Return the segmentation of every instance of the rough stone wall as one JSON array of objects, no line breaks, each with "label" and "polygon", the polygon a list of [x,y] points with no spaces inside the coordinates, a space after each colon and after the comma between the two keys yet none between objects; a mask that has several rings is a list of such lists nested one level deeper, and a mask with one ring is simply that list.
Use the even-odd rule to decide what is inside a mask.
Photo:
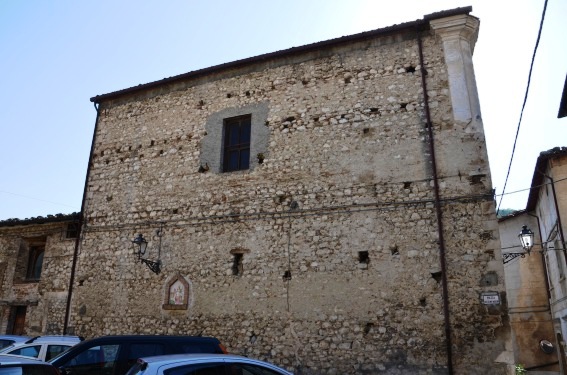
[{"label": "rough stone wall", "polygon": [[[447,359],[437,225],[418,48],[414,35],[399,34],[246,66],[101,103],[86,199],[84,235],[82,240],[70,323],[78,334],[86,336],[123,333],[200,334],[218,337],[231,351],[265,359],[306,374],[386,373],[393,374],[445,374]],[[508,333],[505,309],[484,307],[480,302],[481,281],[487,272],[497,272],[499,279],[489,290],[504,291],[494,204],[490,198],[491,184],[482,131],[471,134],[462,123],[453,121],[443,50],[437,37],[426,35],[423,41],[430,108],[438,153],[439,179],[447,261],[448,297],[455,373],[501,374],[506,370],[494,360],[503,352]],[[218,113],[244,114],[254,105],[267,105],[268,111],[264,126],[270,131],[266,149],[251,171],[220,173],[214,168],[202,171],[210,154],[202,149],[214,142],[206,127]],[[161,249],[162,273],[155,275],[133,257],[131,239],[140,232],[149,240],[147,258],[157,259],[158,238],[153,234],[163,225]],[[166,310],[161,308],[169,281],[180,274],[190,283],[188,310]],[[243,250],[242,275],[233,275],[233,249]],[[291,281],[282,277],[290,270]]]},{"label": "rough stone wall", "polygon": [[[8,322],[11,306],[27,306],[25,322],[25,333],[29,335],[62,334],[63,330],[66,302],[70,276],[70,271],[75,239],[65,239],[66,222],[8,226],[0,225],[0,266],[3,271],[2,283],[0,300],[4,306],[0,324],[4,333],[8,326]],[[45,249],[40,281],[30,281],[25,279],[28,263],[29,243],[40,243],[45,243]]]}]

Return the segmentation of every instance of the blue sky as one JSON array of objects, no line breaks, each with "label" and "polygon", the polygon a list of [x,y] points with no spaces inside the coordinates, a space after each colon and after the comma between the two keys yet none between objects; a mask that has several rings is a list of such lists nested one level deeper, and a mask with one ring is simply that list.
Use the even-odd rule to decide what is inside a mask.
[{"label": "blue sky", "polygon": [[[527,81],[528,72],[544,1],[526,0],[521,2],[508,0],[445,1],[401,0],[394,2],[351,0],[219,1],[186,1],[102,0],[94,2],[80,1],[0,0],[0,207],[0,220],[79,211],[96,115],[91,97],[234,60],[419,19],[426,14],[462,6],[473,5],[473,14],[481,20],[480,34],[473,57],[494,185],[498,194],[502,192]],[[567,70],[567,50],[565,46],[567,2],[563,0],[549,0],[546,18],[509,182],[507,192],[527,189],[530,185],[536,159],[540,152],[556,146],[567,146],[567,118],[557,119],[560,97]],[[524,209],[528,191],[504,196],[502,207]]]}]

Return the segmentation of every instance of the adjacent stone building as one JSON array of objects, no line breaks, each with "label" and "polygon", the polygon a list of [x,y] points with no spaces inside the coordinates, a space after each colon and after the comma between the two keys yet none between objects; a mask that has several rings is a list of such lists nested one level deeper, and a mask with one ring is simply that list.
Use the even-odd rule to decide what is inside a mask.
[{"label": "adjacent stone building", "polygon": [[[547,268],[543,251],[541,237],[538,227],[538,217],[523,210],[500,219],[499,223],[505,274],[509,317],[512,330],[512,340],[514,352],[514,362],[523,365],[527,370],[556,371],[560,370],[558,352],[556,343],[550,306],[550,290],[546,272]],[[535,244],[529,253],[522,248],[518,235],[524,226],[534,232],[534,240]],[[556,347],[551,348],[548,343]]]},{"label": "adjacent stone building", "polygon": [[429,15],[420,20],[219,65],[92,98],[98,109],[83,204],[81,234],[75,253],[77,262],[65,331],[87,336],[128,333],[216,335],[233,352],[265,359],[303,374],[503,374],[511,368],[511,347],[497,221],[472,60],[479,22],[466,7]]},{"label": "adjacent stone building", "polygon": [[39,217],[21,220],[15,219],[0,221],[0,333],[23,335],[62,334],[67,310],[68,292],[71,271],[72,257],[79,228],[78,224],[79,214],[64,215],[60,214],[46,217]]}]

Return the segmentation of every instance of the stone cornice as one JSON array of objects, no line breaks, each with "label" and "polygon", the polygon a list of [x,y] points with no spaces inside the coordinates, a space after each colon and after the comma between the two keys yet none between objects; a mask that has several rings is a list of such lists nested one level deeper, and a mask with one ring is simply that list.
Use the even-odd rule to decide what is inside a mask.
[{"label": "stone cornice", "polygon": [[474,50],[474,47],[478,37],[479,26],[480,22],[478,18],[464,14],[457,15],[440,19],[435,19],[430,21],[430,27],[434,30],[435,34],[440,36],[444,42],[453,39],[459,39],[467,41],[469,43],[471,50],[471,54]]}]

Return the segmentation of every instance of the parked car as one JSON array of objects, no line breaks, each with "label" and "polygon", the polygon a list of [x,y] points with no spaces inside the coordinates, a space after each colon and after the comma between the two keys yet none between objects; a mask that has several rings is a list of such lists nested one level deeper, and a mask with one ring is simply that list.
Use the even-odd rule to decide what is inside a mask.
[{"label": "parked car", "polygon": [[26,341],[22,342],[16,342],[0,350],[0,354],[8,354],[36,358],[44,361],[48,361],[78,343],[82,341],[82,338],[77,336],[62,336],[54,335],[52,336],[41,336],[30,338]]},{"label": "parked car", "polygon": [[225,375],[294,375],[283,369],[269,363],[244,357],[233,355],[197,354],[179,354],[177,355],[170,355],[140,358],[134,366],[128,371],[127,375]]},{"label": "parked car", "polygon": [[0,355],[0,374],[21,375],[60,375],[56,367],[46,362],[31,358],[12,355]]},{"label": "parked car", "polygon": [[62,374],[73,375],[124,375],[136,362],[138,358],[158,355],[188,353],[209,353],[226,354],[226,350],[219,340],[211,337],[189,336],[143,335],[122,335],[120,336],[104,336],[84,341],[78,344],[50,361]]},{"label": "parked car", "polygon": [[32,338],[32,337],[28,336],[12,335],[0,335],[0,349],[2,349],[8,346],[18,342],[22,342],[22,343]]}]

